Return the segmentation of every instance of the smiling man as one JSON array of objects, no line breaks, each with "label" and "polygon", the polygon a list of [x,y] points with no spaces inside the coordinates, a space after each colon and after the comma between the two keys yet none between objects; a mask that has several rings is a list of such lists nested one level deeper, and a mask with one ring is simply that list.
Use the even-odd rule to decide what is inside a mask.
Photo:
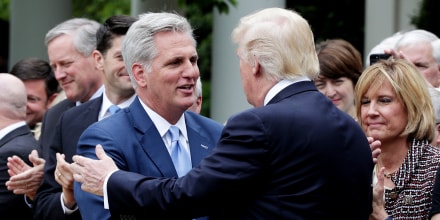
[{"label": "smiling man", "polygon": [[[223,126],[219,123],[196,113],[186,110],[196,102],[195,90],[199,72],[197,64],[198,56],[191,26],[185,18],[173,13],[148,13],[140,16],[139,20],[132,25],[126,35],[122,45],[122,54],[129,74],[136,92],[137,97],[129,107],[106,119],[94,124],[85,130],[78,143],[77,154],[96,159],[95,146],[100,143],[117,162],[118,168],[129,171],[159,177],[176,177],[184,175],[190,168],[196,166],[205,157],[210,154],[219,138]],[[75,183],[75,194],[83,219],[109,219],[110,213],[104,206],[103,197],[95,196],[81,190],[80,184]],[[124,218],[128,215],[134,215],[138,219],[183,219],[178,212],[163,216],[159,213],[134,213],[129,210],[111,214],[112,219]],[[178,128],[175,137],[168,128]],[[173,152],[180,152],[181,157],[173,157]],[[181,163],[181,159],[186,162]]]},{"label": "smiling man", "polygon": [[41,122],[45,113],[49,108],[57,96],[59,91],[59,85],[54,75],[54,73],[49,63],[44,60],[37,58],[29,58],[18,61],[11,69],[10,73],[16,76],[24,82],[26,89],[27,95],[26,118],[26,122],[33,132],[34,136],[38,141],[41,126]]}]

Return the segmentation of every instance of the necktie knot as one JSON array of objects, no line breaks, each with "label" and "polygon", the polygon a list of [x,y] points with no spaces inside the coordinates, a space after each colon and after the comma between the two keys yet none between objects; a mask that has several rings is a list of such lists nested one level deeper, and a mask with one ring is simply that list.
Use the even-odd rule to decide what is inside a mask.
[{"label": "necktie knot", "polygon": [[109,115],[112,115],[120,111],[121,110],[118,106],[114,105],[111,105],[108,109],[107,111],[111,114]]},{"label": "necktie knot", "polygon": [[179,133],[180,131],[178,127],[176,126],[170,126],[169,130],[171,138],[171,142],[174,142],[179,140]]}]

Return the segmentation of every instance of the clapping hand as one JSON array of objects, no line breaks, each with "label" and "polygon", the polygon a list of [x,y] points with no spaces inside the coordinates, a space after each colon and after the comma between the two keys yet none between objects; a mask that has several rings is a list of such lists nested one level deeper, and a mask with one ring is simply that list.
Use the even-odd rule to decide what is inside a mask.
[{"label": "clapping hand", "polygon": [[44,170],[45,160],[39,157],[37,151],[33,150],[29,155],[29,159],[33,166],[32,167],[25,163],[20,157],[16,156],[8,157],[7,161],[8,171],[9,176],[10,174],[10,179],[6,183],[8,190],[12,190],[14,194],[25,194],[29,199],[33,200],[38,189],[42,181],[44,174]]}]

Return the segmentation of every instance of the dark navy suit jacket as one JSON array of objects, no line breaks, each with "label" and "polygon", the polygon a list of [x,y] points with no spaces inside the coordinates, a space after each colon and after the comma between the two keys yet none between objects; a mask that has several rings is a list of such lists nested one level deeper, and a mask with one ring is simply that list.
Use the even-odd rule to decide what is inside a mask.
[{"label": "dark navy suit jacket", "polygon": [[98,116],[102,103],[102,96],[99,97],[84,103],[77,107],[69,109],[62,114],[53,132],[54,134],[52,141],[47,150],[47,154],[44,178],[42,184],[38,190],[34,205],[34,214],[36,219],[82,219],[78,211],[77,211],[69,215],[65,215],[61,206],[60,196],[63,188],[55,181],[54,174],[57,162],[56,157],[56,153],[60,153],[65,154],[65,160],[70,163],[72,162],[72,156],[76,154],[76,147],[80,136],[87,127],[98,120]]},{"label": "dark navy suit jacket", "polygon": [[48,158],[49,152],[49,147],[54,137],[55,132],[54,132],[58,121],[62,114],[69,109],[76,106],[74,102],[69,100],[69,99],[65,99],[60,102],[54,106],[48,109],[44,115],[42,122],[41,133],[40,137],[39,138],[40,147],[42,148],[42,155],[41,155],[44,159]]},{"label": "dark navy suit jacket", "polygon": [[203,160],[186,175],[178,179],[158,179],[120,170],[110,176],[107,187],[110,212],[129,210],[147,213],[165,212],[172,213],[179,213],[182,218],[206,215],[213,219],[367,219],[372,209],[372,176],[373,164],[371,151],[365,135],[360,127],[351,117],[334,106],[331,101],[318,91],[312,82],[305,81],[295,83],[283,89],[265,106],[247,110],[230,118],[222,133],[219,143],[210,155]]},{"label": "dark navy suit jacket", "polygon": [[[77,154],[96,159],[95,146],[100,143],[104,148],[107,154],[113,158],[120,169],[156,177],[178,177],[170,156],[160,134],[142,106],[137,97],[130,106],[113,115],[94,124],[85,130],[78,143]],[[193,166],[198,165],[201,160],[209,154],[216,144],[219,139],[223,125],[213,120],[187,110],[184,114],[185,118],[192,162]],[[80,189],[79,183],[75,182],[75,196],[84,219],[108,219],[110,215],[109,211],[103,209],[103,198],[85,192]],[[119,218],[117,216],[130,214],[135,215],[139,219],[167,219],[174,218],[183,219],[177,212],[167,216],[151,213],[147,213],[143,215],[128,210],[124,211],[111,213],[112,218]],[[93,210],[85,213],[83,209]],[[205,187],[204,184],[198,186]]]},{"label": "dark navy suit jacket", "polygon": [[13,130],[0,139],[0,214],[1,218],[22,219],[32,219],[32,209],[26,204],[24,195],[16,195],[5,186],[6,181],[8,181],[10,177],[7,171],[8,170],[7,163],[7,158],[16,155],[23,159],[28,165],[31,165],[28,157],[32,150],[39,149],[39,144],[35,139],[27,125],[24,125]]}]

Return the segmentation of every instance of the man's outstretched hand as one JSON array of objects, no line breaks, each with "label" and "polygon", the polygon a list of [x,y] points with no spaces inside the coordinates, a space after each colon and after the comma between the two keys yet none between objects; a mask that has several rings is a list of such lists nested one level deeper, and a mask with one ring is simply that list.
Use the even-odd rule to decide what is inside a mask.
[{"label": "man's outstretched hand", "polygon": [[103,195],[103,189],[104,181],[107,175],[113,172],[118,169],[112,158],[108,157],[100,144],[96,145],[96,153],[98,160],[96,160],[77,155],[73,156],[74,163],[71,164],[74,173],[74,177],[75,181],[81,183],[81,189],[84,191],[95,194],[101,196]]}]

